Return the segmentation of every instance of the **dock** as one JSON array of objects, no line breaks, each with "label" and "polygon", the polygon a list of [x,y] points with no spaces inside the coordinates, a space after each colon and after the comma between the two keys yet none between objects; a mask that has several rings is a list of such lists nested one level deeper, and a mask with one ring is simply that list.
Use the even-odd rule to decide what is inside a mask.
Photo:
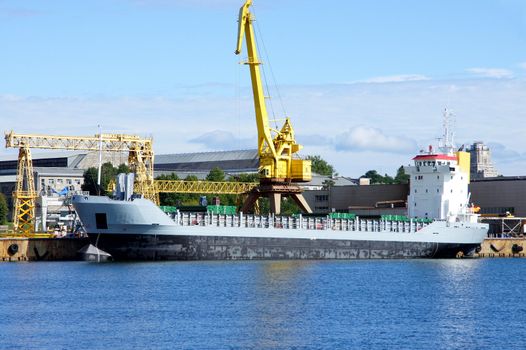
[{"label": "dock", "polygon": [[56,261],[79,260],[77,253],[79,249],[89,244],[89,238],[57,238],[4,236],[0,238],[0,261]]},{"label": "dock", "polygon": [[515,237],[511,238],[489,238],[485,239],[481,246],[480,252],[478,252],[477,257],[482,258],[513,258],[526,257],[526,238],[522,237]]}]

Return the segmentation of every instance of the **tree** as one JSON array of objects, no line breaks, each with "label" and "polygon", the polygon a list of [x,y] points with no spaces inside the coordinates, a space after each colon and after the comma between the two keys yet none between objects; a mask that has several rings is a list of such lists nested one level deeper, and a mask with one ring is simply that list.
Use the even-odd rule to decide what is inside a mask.
[{"label": "tree", "polygon": [[331,179],[327,179],[323,181],[322,184],[324,190],[328,190],[329,189],[335,185],[335,181]]},{"label": "tree", "polygon": [[[159,195],[160,205],[169,206],[176,206],[176,205],[180,200],[181,202],[180,194],[174,193],[164,193],[160,192]],[[177,175],[178,174],[172,173],[168,175],[160,175],[155,179],[164,180],[179,180],[179,179]]]},{"label": "tree", "polygon": [[[180,194],[180,201],[175,205],[189,205],[187,206],[194,205],[198,205],[199,203],[199,199],[200,195],[198,194]],[[198,180],[197,176],[193,175],[189,175],[183,180],[188,181],[198,181]]]},{"label": "tree", "polygon": [[387,174],[384,174],[383,178],[383,182],[381,183],[386,184],[393,184],[394,182],[394,178]]},{"label": "tree", "polygon": [[4,225],[7,224],[7,220],[8,210],[7,202],[5,197],[1,192],[0,195],[0,225]]},{"label": "tree", "polygon": [[116,173],[119,174],[123,173],[127,174],[130,173],[130,169],[129,166],[123,163],[118,166],[117,169]]},{"label": "tree", "polygon": [[319,155],[315,155],[313,156],[307,156],[307,158],[306,159],[311,161],[311,168],[312,172],[322,175],[328,176],[332,176],[335,175],[335,171],[334,167],[324,160]]},{"label": "tree", "polygon": [[94,167],[91,167],[86,170],[83,175],[84,179],[84,182],[82,186],[82,191],[89,191],[91,195],[108,195],[107,189],[110,182],[115,180],[116,175],[122,172],[129,172],[129,168],[124,164],[119,165],[119,167],[114,167],[111,162],[107,162],[102,164],[101,171],[101,184],[100,189],[97,183],[98,173],[98,169]]},{"label": "tree", "polygon": [[206,177],[206,180],[209,181],[214,181],[218,182],[226,180],[225,179],[225,175],[224,171],[221,168],[217,167],[212,168],[209,173]]},{"label": "tree", "polygon": [[400,166],[397,171],[397,173],[394,179],[394,183],[399,184],[408,184],[409,182],[409,175],[405,173],[404,167],[402,166]]},{"label": "tree", "polygon": [[291,216],[289,215],[297,214],[301,212],[301,210],[294,200],[288,197],[284,197],[283,199],[282,197],[281,208],[281,215],[286,215]]},{"label": "tree", "polygon": [[99,193],[97,182],[97,177],[98,171],[95,167],[90,167],[85,171],[83,175],[84,179],[83,183],[81,187],[83,191],[89,191],[90,195],[98,195]]},{"label": "tree", "polygon": [[229,177],[229,181],[246,182],[259,182],[260,178],[258,173],[242,173],[240,174],[239,174],[232,176]]},{"label": "tree", "polygon": [[378,174],[376,170],[370,170],[365,173],[362,177],[369,178],[371,184],[407,184],[409,180],[409,175],[405,174],[403,166],[402,166],[397,169],[397,174],[394,178],[387,174],[383,175]]},{"label": "tree", "polygon": [[379,174],[378,174],[376,170],[370,170],[366,172],[362,177],[369,178],[371,184],[376,184],[383,183],[384,177]]}]

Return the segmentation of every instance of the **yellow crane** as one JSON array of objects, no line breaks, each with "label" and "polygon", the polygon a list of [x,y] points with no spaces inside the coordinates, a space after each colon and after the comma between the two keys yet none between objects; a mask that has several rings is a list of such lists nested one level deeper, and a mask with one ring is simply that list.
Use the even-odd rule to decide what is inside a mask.
[{"label": "yellow crane", "polygon": [[182,193],[205,194],[234,194],[238,195],[247,193],[259,185],[256,183],[232,182],[224,181],[199,181],[177,180],[164,180],[156,179],[154,182],[156,192],[161,193]]},{"label": "yellow crane", "polygon": [[5,134],[6,148],[19,148],[16,189],[13,195],[14,200],[13,215],[14,229],[28,236],[33,230],[35,202],[37,197],[33,175],[31,149],[50,149],[96,151],[109,152],[128,152],[128,164],[130,168],[136,175],[135,187],[137,192],[142,194],[146,198],[158,203],[158,194],[154,188],[153,167],[154,155],[152,143],[152,139],[139,137],[134,135],[114,134],[102,134],[91,136],[65,136],[49,135],[19,134],[12,131]]},{"label": "yellow crane", "polygon": [[300,187],[292,183],[305,182],[311,181],[311,161],[300,159],[294,155],[302,149],[302,145],[296,143],[293,128],[289,118],[285,118],[285,122],[279,130],[270,127],[260,70],[255,36],[253,27],[254,15],[248,10],[252,4],[252,0],[246,0],[239,12],[239,23],[237,41],[236,56],[241,53],[243,40],[245,37],[248,54],[248,61],[244,63],[249,64],[258,134],[258,142],[260,186],[252,191],[244,206],[243,210],[250,210],[260,196],[268,196],[270,200],[271,211],[280,214],[281,195],[290,196],[300,207],[305,212],[312,212],[309,206],[302,196]]}]

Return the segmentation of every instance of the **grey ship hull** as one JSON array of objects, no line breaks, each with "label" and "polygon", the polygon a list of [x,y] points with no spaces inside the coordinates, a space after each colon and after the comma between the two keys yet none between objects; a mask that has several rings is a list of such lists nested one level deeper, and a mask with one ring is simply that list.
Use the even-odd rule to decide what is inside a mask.
[{"label": "grey ship hull", "polygon": [[470,256],[484,239],[488,230],[486,224],[437,221],[427,225],[410,223],[363,220],[350,221],[344,220],[241,215],[224,215],[191,213],[179,214],[174,218],[169,217],[150,201],[143,199],[136,199],[132,201],[116,201],[106,197],[74,196],[72,202],[94,246],[112,255],[114,260],[211,260],[276,259],[328,259],[405,258],[451,258],[459,255]]},{"label": "grey ship hull", "polygon": [[416,258],[454,258],[458,256],[471,256],[480,245],[475,243],[404,242],[400,241],[375,241],[363,240],[355,241],[331,239],[319,240],[280,238],[243,237],[178,235],[120,234],[89,234],[92,243],[102,250],[109,253],[116,260],[203,260],[294,259],[393,259]]}]

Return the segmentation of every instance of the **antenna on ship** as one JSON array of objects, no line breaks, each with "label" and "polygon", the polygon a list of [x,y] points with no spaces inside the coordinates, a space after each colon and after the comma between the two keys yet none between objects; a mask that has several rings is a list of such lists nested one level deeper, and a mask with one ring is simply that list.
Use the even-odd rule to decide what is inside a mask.
[{"label": "antenna on ship", "polygon": [[441,139],[442,142],[439,145],[440,150],[445,154],[449,154],[453,152],[455,148],[454,143],[454,134],[452,128],[452,120],[453,114],[446,106],[443,113],[443,136]]}]

